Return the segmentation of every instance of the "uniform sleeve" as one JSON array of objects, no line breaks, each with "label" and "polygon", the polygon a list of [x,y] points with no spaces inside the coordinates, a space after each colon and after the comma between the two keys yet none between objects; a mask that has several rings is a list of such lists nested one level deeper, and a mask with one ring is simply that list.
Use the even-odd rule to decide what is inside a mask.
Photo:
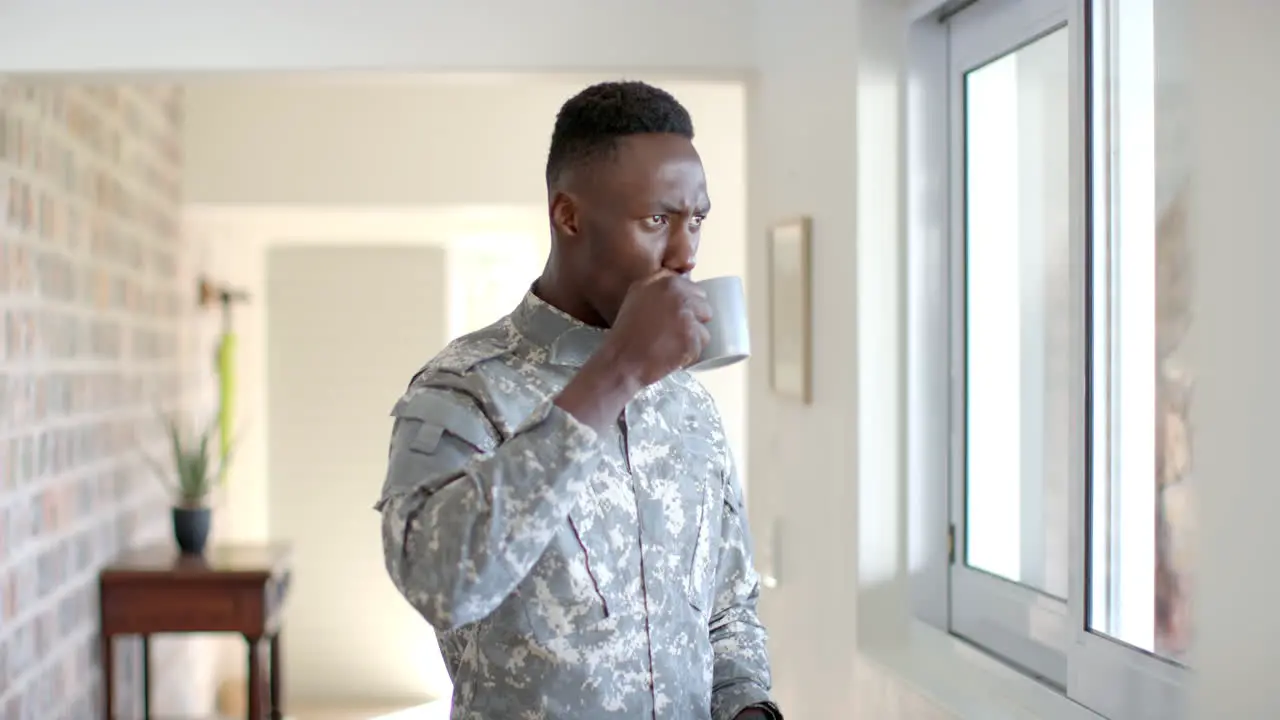
[{"label": "uniform sleeve", "polygon": [[722,511],[722,542],[715,575],[716,594],[709,626],[710,638],[713,652],[712,720],[731,720],[748,707],[760,709],[769,717],[782,718],[782,714],[770,698],[771,674],[766,645],[767,637],[756,610],[759,593],[759,577],[753,566],[751,537],[747,523],[740,481],[730,456],[726,475],[725,501]]},{"label": "uniform sleeve", "polygon": [[482,619],[495,610],[524,579],[562,525],[601,458],[596,432],[550,402],[545,402],[505,441],[472,398],[454,389],[428,387],[397,403],[385,485],[376,509],[382,513],[382,534],[386,568],[399,591],[438,631],[450,630]]}]

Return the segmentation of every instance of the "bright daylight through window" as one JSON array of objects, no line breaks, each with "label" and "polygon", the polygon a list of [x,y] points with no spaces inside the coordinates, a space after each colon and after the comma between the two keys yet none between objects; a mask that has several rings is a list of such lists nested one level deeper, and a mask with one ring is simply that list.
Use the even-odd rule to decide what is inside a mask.
[{"label": "bright daylight through window", "polygon": [[1071,258],[1068,243],[1068,30],[1062,28],[968,73],[965,79],[965,189],[966,459],[966,560],[969,565],[1060,599],[1067,597],[1067,483],[1070,314],[1066,272]]}]

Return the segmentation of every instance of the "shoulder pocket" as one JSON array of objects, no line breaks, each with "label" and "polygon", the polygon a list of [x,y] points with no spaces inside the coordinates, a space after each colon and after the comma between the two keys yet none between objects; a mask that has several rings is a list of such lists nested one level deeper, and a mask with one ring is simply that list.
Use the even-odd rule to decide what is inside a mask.
[{"label": "shoulder pocket", "polygon": [[499,437],[492,424],[475,403],[454,393],[426,389],[407,395],[397,402],[390,414],[395,418],[417,420],[421,425],[419,432],[409,446],[413,450],[429,454],[435,452],[444,433],[452,435],[467,443],[480,452],[490,452],[499,445]]}]

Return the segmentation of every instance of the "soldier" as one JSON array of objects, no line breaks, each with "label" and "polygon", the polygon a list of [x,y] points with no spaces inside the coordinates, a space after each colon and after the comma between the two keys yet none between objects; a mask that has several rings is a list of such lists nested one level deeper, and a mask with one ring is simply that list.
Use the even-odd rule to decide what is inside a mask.
[{"label": "soldier", "polygon": [[478,720],[650,718],[737,720],[782,717],[772,700],[765,632],[757,616],[758,583],[740,486],[717,410],[708,392],[686,371],[708,339],[709,304],[688,275],[695,267],[700,228],[711,207],[689,113],[672,95],[641,82],[613,82],[591,86],[566,102],[557,115],[546,171],[553,246],[543,272],[514,312],[486,328],[457,339],[415,375],[406,394],[396,403],[387,477],[380,502],[386,568],[398,589],[435,629],[454,685],[452,717]]}]

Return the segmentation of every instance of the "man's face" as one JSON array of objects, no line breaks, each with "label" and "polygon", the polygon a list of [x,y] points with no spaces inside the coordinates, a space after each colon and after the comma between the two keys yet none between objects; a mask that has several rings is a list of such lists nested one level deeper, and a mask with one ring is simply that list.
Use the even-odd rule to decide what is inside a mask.
[{"label": "man's face", "polygon": [[663,269],[687,275],[695,266],[701,226],[710,208],[704,171],[698,154],[689,139],[673,134],[644,134],[621,138],[616,156],[596,162],[571,182],[571,191],[553,198],[552,213],[564,258],[578,288],[604,322],[611,325],[630,285]]}]

